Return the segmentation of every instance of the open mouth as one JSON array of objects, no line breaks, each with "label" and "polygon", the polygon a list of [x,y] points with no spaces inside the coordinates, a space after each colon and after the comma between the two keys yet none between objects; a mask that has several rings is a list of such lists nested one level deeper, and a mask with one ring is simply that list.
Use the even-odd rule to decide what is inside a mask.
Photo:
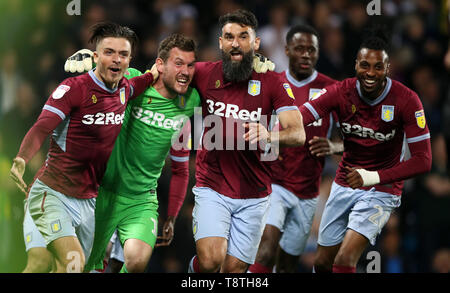
[{"label": "open mouth", "polygon": [[189,77],[185,76],[180,76],[178,77],[177,77],[176,81],[179,85],[183,86],[187,86],[189,83]]},{"label": "open mouth", "polygon": [[112,67],[108,68],[108,69],[115,74],[120,72],[120,68]]},{"label": "open mouth", "polygon": [[231,59],[231,60],[235,61],[239,61],[243,59],[243,54],[241,52],[237,51],[232,51],[231,53],[230,51]]},{"label": "open mouth", "polygon": [[377,80],[365,78],[363,79],[362,80],[363,84],[366,89],[371,89],[375,88],[378,83]]}]

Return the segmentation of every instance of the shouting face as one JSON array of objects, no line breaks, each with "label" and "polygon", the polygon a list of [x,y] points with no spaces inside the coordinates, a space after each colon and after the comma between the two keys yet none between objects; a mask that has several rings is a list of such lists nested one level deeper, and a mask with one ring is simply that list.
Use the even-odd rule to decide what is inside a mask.
[{"label": "shouting face", "polygon": [[260,39],[256,37],[254,30],[249,26],[242,25],[237,23],[226,23],[222,29],[222,35],[219,39],[219,45],[222,52],[223,70],[225,79],[232,82],[241,81],[248,79],[252,72],[252,63],[255,50],[259,50]]},{"label": "shouting face", "polygon": [[170,50],[169,56],[165,63],[160,57],[156,61],[158,71],[161,72],[160,79],[161,87],[155,86],[160,93],[168,98],[174,98],[178,94],[185,94],[193,78],[195,70],[195,52],[183,51],[176,47]]},{"label": "shouting face", "polygon": [[129,65],[131,58],[131,45],[129,41],[124,38],[106,37],[100,41],[97,45],[96,51],[94,53],[94,61],[97,65],[95,72],[96,75],[107,87],[112,89],[117,87],[118,83],[122,78]]}]

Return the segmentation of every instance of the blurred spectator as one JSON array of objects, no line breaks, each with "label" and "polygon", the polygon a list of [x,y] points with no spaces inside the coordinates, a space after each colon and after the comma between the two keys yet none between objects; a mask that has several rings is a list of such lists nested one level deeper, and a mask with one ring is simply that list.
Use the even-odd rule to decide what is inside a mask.
[{"label": "blurred spectator", "polygon": [[344,64],[343,53],[345,40],[342,31],[338,28],[328,28],[324,34],[321,38],[320,58],[319,59],[316,67],[318,71],[335,79],[341,80],[347,77],[343,72]]},{"label": "blurred spectator", "polygon": [[14,50],[10,49],[3,55],[1,59],[0,76],[0,118],[14,106],[15,101],[18,87],[21,81],[21,77],[18,72],[17,55]]},{"label": "blurred spectator", "polygon": [[280,72],[285,71],[288,67],[289,62],[285,52],[286,41],[284,40],[289,29],[288,24],[288,13],[284,5],[275,5],[270,10],[270,23],[267,25],[260,28],[257,34],[261,39],[261,45],[260,49],[264,55],[270,59],[276,64],[275,71]]}]

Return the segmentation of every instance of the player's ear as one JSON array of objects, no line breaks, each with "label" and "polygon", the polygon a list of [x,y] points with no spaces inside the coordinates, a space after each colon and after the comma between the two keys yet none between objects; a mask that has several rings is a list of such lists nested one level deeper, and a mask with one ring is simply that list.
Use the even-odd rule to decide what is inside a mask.
[{"label": "player's ear", "polygon": [[93,59],[95,64],[98,64],[99,55],[98,55],[97,51],[94,51],[93,54]]},{"label": "player's ear", "polygon": [[222,37],[219,37],[219,47],[222,51],[223,46],[222,45]]},{"label": "player's ear", "polygon": [[158,72],[161,72],[159,73],[163,72],[164,62],[161,58],[158,57],[156,60],[156,62],[155,62]]},{"label": "player's ear", "polygon": [[256,37],[255,40],[254,47],[254,51],[255,51],[259,50],[260,44],[260,39],[261,41],[260,37]]}]

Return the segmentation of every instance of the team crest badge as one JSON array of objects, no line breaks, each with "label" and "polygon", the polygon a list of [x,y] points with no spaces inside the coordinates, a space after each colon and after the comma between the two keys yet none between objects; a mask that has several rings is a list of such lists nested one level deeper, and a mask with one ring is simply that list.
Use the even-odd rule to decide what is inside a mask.
[{"label": "team crest badge", "polygon": [[260,94],[261,82],[258,80],[250,80],[248,86],[248,94],[253,95],[251,96],[256,96]]},{"label": "team crest badge", "polygon": [[59,85],[57,89],[54,91],[52,95],[53,99],[59,99],[63,97],[65,93],[69,91],[70,90],[70,86],[64,85]]},{"label": "team crest badge", "polygon": [[220,86],[220,80],[216,80],[215,84],[215,88],[219,88]]},{"label": "team crest badge", "polygon": [[424,110],[420,110],[415,112],[415,116],[417,124],[420,128],[424,129],[426,125],[425,114],[424,115]]},{"label": "team crest badge", "polygon": [[195,235],[197,232],[198,228],[198,224],[194,219],[193,224],[193,234]]},{"label": "team crest badge", "polygon": [[96,101],[98,101],[96,96],[95,95],[94,93],[91,98],[93,103],[94,103],[94,104],[98,102]]},{"label": "team crest badge", "polygon": [[51,225],[51,229],[53,233],[56,233],[60,231],[61,229],[61,225],[60,220],[55,220],[57,221],[53,221],[50,225]]},{"label": "team crest badge", "polygon": [[311,101],[319,97],[319,95],[322,90],[323,89],[311,88],[309,91],[309,101]]},{"label": "team crest badge", "polygon": [[353,103],[351,109],[353,115],[356,111],[356,107]]},{"label": "team crest badge", "polygon": [[295,99],[295,97],[291,88],[289,84],[287,83],[283,83],[283,87],[286,91],[287,93],[290,98]]},{"label": "team crest badge", "polygon": [[126,98],[125,92],[125,88],[121,88],[120,91],[120,102],[123,104],[125,104]]},{"label": "team crest badge", "polygon": [[381,119],[386,122],[389,122],[393,120],[394,118],[394,106],[388,105],[382,105]]},{"label": "team crest badge", "polygon": [[32,241],[32,233],[31,232],[27,234],[26,237],[26,242],[29,243]]}]

